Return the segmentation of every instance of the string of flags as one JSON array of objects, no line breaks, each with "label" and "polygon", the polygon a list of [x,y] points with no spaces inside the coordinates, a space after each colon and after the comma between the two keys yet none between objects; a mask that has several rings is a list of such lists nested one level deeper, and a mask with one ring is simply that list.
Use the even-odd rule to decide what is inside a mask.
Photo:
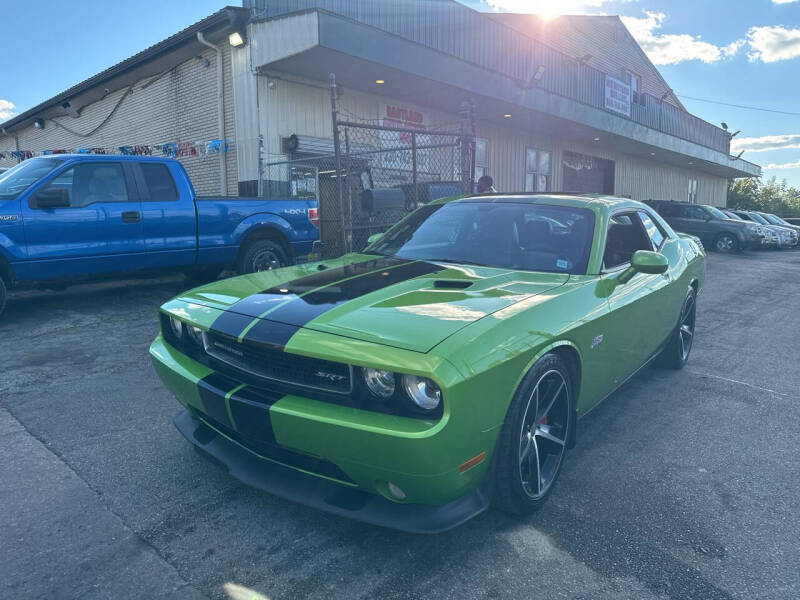
[{"label": "string of flags", "polygon": [[164,156],[174,158],[194,156],[201,157],[229,152],[232,142],[228,139],[214,139],[205,141],[199,141],[171,142],[156,144],[127,145],[114,147],[95,147],[43,150],[39,151],[25,150],[0,151],[0,160],[12,158],[19,160],[23,160],[37,156],[42,156],[64,154],[110,154],[156,156]]}]

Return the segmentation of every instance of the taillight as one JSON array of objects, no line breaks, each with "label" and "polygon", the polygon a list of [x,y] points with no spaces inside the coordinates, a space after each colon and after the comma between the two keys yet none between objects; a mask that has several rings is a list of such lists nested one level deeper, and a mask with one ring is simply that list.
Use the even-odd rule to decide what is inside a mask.
[{"label": "taillight", "polygon": [[314,207],[315,208],[308,208],[307,215],[309,220],[315,228],[319,229],[319,213],[318,208]]}]

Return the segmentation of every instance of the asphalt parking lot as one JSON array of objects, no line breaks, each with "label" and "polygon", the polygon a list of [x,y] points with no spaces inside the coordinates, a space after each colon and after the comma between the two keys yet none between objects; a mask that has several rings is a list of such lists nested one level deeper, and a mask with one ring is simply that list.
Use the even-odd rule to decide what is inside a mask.
[{"label": "asphalt parking lot", "polygon": [[196,454],[170,423],[179,406],[163,388],[150,365],[147,348],[157,330],[156,307],[187,285],[181,277],[77,287],[61,292],[24,292],[12,296],[0,327],[0,549],[0,597],[5,598],[402,598],[800,598],[800,572],[797,567],[800,533],[798,432],[800,401],[800,255],[799,251],[709,255],[708,282],[699,302],[696,343],[689,366],[679,373],[649,367],[580,422],[578,447],[570,453],[558,485],[543,511],[521,521],[493,510],[449,533],[433,536],[401,534],[336,518],[248,489]]}]

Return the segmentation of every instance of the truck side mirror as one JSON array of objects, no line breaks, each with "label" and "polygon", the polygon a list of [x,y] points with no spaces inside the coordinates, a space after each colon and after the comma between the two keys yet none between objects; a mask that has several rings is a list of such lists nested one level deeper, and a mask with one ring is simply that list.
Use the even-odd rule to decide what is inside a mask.
[{"label": "truck side mirror", "polygon": [[70,198],[68,189],[59,187],[47,186],[36,193],[34,197],[35,204],[35,208],[44,209],[50,209],[70,206]]}]

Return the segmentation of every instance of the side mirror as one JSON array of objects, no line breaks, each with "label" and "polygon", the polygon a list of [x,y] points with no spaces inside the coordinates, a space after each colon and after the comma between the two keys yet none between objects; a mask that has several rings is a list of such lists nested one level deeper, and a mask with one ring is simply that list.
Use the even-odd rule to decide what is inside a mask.
[{"label": "side mirror", "polygon": [[35,208],[43,209],[47,209],[63,207],[70,207],[70,199],[68,190],[64,188],[52,187],[46,187],[36,193],[34,197],[35,203]]},{"label": "side mirror", "polygon": [[377,233],[368,237],[367,241],[367,245],[370,245],[376,242],[381,239],[384,235],[384,233]]},{"label": "side mirror", "polygon": [[618,278],[619,282],[624,284],[631,280],[636,273],[657,274],[661,274],[667,271],[669,265],[666,257],[662,254],[656,252],[643,250],[638,250],[633,253],[630,263],[630,267],[623,272]]}]

